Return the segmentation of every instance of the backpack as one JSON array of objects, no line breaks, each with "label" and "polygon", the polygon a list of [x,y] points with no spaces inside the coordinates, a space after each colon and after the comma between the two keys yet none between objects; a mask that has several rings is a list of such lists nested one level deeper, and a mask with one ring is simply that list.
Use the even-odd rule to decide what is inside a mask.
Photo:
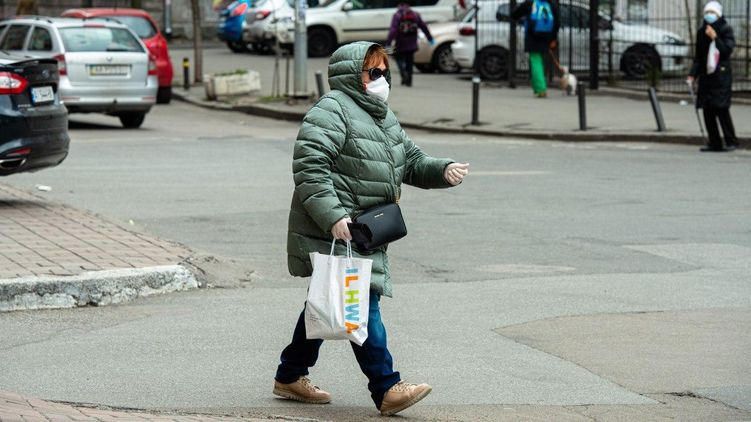
[{"label": "backpack", "polygon": [[534,0],[529,18],[528,27],[534,34],[551,34],[553,31],[554,23],[555,19],[553,13],[553,8],[548,0]]},{"label": "backpack", "polygon": [[417,19],[417,14],[410,9],[404,12],[401,17],[399,25],[399,33],[406,35],[413,35],[417,34],[418,28]]}]

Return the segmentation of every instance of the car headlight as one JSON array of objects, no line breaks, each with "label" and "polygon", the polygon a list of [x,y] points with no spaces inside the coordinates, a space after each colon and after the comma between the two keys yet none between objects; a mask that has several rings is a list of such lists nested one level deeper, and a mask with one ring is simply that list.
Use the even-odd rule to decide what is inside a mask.
[{"label": "car headlight", "polygon": [[665,35],[663,38],[663,43],[666,44],[671,45],[682,46],[686,45],[685,41],[677,37],[676,37],[669,35]]}]

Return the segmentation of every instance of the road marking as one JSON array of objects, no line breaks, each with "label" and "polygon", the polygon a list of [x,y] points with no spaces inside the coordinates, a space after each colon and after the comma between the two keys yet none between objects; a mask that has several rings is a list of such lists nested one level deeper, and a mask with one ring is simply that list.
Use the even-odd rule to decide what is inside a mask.
[{"label": "road marking", "polygon": [[538,274],[561,273],[568,273],[576,271],[575,267],[558,266],[530,265],[526,264],[495,264],[491,265],[480,266],[481,271],[497,273],[520,274]]}]

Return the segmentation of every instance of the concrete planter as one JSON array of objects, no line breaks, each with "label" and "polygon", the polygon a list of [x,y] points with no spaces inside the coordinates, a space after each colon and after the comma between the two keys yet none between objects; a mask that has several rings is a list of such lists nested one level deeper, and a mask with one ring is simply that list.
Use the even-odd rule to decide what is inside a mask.
[{"label": "concrete planter", "polygon": [[257,71],[248,70],[243,73],[227,75],[206,75],[204,79],[206,82],[205,86],[206,92],[206,97],[210,100],[214,100],[219,97],[245,95],[260,91],[261,87],[260,76]]}]

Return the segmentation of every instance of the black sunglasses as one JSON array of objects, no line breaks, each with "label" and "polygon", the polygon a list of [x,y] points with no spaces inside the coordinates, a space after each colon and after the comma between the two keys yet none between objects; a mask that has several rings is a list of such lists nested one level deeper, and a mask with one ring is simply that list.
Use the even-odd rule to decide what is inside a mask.
[{"label": "black sunglasses", "polygon": [[388,68],[384,70],[378,67],[374,67],[366,70],[368,74],[371,81],[374,81],[378,79],[383,76],[384,76],[388,77],[389,73],[390,73]]}]

